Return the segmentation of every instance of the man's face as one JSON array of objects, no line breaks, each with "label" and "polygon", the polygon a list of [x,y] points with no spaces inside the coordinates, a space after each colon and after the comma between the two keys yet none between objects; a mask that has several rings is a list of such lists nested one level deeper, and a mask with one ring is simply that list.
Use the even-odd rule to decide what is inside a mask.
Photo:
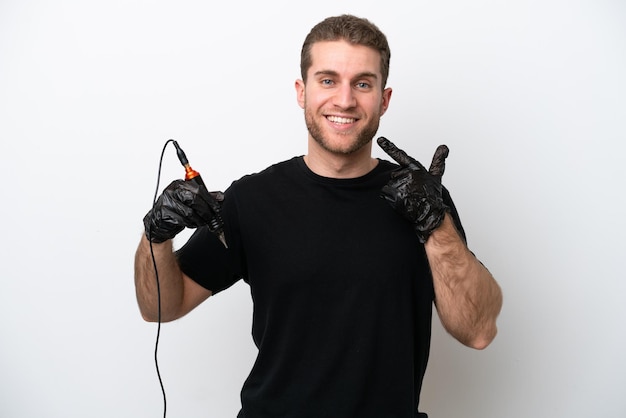
[{"label": "man's face", "polygon": [[372,48],[352,45],[344,41],[316,42],[311,48],[312,66],[308,69],[306,86],[301,79],[296,82],[298,102],[305,112],[305,119],[309,135],[322,150],[335,154],[347,155],[355,153],[371,142],[378,129],[380,117],[384,114],[388,106],[392,89],[381,90],[380,54]]}]

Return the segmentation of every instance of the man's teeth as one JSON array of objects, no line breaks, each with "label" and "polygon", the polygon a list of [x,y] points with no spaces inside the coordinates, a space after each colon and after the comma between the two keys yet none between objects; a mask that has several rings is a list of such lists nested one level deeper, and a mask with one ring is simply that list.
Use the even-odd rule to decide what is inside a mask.
[{"label": "man's teeth", "polygon": [[334,116],[328,116],[327,119],[332,122],[335,123],[346,124],[355,122],[355,119],[353,118],[349,118]]}]

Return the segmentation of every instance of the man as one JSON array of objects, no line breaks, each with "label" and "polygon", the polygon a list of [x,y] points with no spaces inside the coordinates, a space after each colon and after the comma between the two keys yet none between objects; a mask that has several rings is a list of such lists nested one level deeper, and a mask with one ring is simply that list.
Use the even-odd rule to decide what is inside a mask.
[{"label": "man", "polygon": [[[170,184],[144,219],[146,234],[141,240],[135,260],[137,299],[144,319],[158,321],[158,303],[150,240],[161,284],[161,320],[170,321],[182,317],[206,299],[242,279],[250,285],[254,306],[252,335],[259,355],[242,389],[240,418],[312,417],[367,418],[427,416],[418,412],[419,396],[429,353],[433,300],[445,329],[464,344],[481,350],[496,336],[496,320],[502,304],[500,288],[491,275],[467,248],[458,215],[447,190],[441,185],[447,151],[444,145],[437,150],[429,171],[383,137],[378,143],[400,166],[372,157],[372,140],[378,128],[380,117],[387,111],[393,90],[386,88],[390,54],[386,38],[372,22],[346,15],[326,19],[313,28],[304,42],[301,59],[301,79],[295,82],[298,104],[303,108],[308,132],[308,154],[278,164],[234,182],[223,196],[211,195],[191,182],[177,181]],[[173,252],[171,239],[186,226],[199,228],[179,251]],[[223,218],[227,249],[207,224],[217,216]]]}]

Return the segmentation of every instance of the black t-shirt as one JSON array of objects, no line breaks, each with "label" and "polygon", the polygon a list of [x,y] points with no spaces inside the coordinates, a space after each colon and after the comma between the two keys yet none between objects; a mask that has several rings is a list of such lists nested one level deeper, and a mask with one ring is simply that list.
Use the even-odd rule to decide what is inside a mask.
[{"label": "black t-shirt", "polygon": [[[373,171],[357,179],[336,179],[321,177],[309,170],[300,156],[236,181],[226,192],[223,213],[228,250],[205,228],[199,228],[177,254],[183,272],[204,287],[217,293],[243,278],[250,286],[254,306],[252,335],[259,352],[253,368],[242,389],[240,418],[393,418],[411,418],[422,416],[417,412],[422,381],[428,360],[434,290],[425,252],[410,224],[380,197],[380,191],[397,165],[381,160]],[[461,232],[462,228],[449,195],[445,190],[444,197]]]}]

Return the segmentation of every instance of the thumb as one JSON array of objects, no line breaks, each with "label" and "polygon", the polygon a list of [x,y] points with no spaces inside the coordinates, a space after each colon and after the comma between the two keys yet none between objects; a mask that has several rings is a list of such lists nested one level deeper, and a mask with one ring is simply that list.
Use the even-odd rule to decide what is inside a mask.
[{"label": "thumb", "polygon": [[434,155],[432,161],[429,171],[430,174],[439,178],[443,176],[445,169],[445,160],[449,154],[449,148],[445,145],[440,145],[436,150]]},{"label": "thumb", "polygon": [[210,192],[210,195],[218,202],[223,202],[225,197],[224,198],[224,193],[220,191],[216,191],[214,192]]}]

